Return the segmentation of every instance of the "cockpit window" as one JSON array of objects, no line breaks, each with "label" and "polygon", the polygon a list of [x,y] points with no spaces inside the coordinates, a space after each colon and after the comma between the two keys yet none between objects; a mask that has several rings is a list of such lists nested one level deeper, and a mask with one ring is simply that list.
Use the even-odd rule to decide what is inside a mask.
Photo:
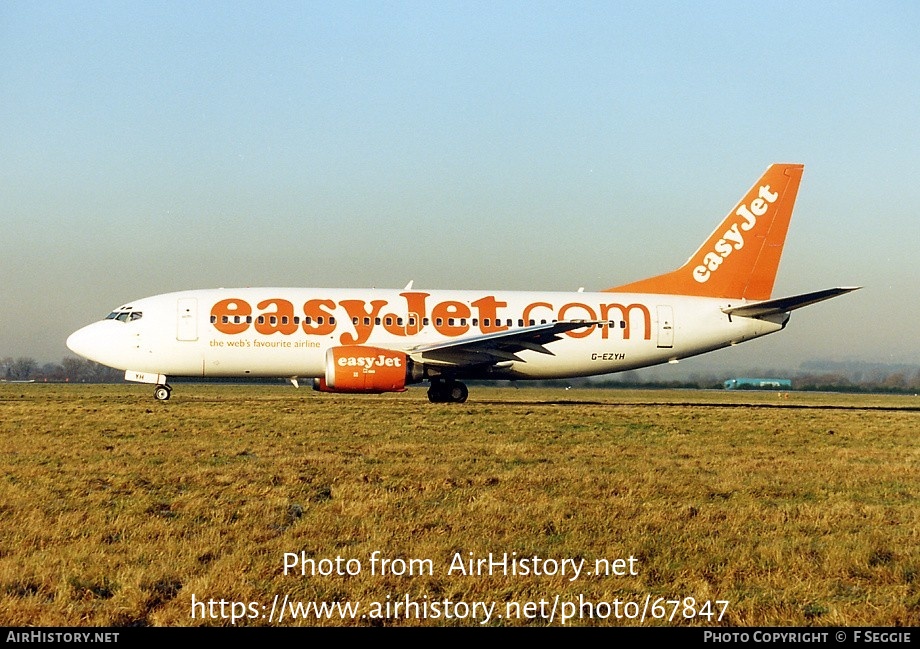
[{"label": "cockpit window", "polygon": [[124,322],[129,322],[139,320],[143,315],[141,311],[125,310],[117,310],[110,313],[105,319],[112,319]]}]

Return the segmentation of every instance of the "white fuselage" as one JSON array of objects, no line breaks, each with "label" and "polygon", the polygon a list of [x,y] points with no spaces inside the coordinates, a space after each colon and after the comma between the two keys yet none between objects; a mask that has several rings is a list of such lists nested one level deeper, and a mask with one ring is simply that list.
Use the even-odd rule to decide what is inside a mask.
[{"label": "white fuselage", "polygon": [[[594,293],[293,288],[239,288],[184,291],[140,299],[116,310],[109,318],[80,329],[67,340],[70,349],[101,364],[129,371],[191,377],[323,377],[327,350],[333,347],[356,345],[403,350],[412,358],[413,348],[432,343],[457,340],[556,321],[582,320],[597,323],[563,333],[542,351],[525,349],[496,364],[468,367],[455,373],[458,377],[532,379],[575,377],[612,373],[672,361],[731,345],[783,329],[789,314],[761,319],[726,315],[721,309],[743,303],[739,300],[671,295],[600,292]],[[430,368],[450,367],[450,350],[416,358]]]}]

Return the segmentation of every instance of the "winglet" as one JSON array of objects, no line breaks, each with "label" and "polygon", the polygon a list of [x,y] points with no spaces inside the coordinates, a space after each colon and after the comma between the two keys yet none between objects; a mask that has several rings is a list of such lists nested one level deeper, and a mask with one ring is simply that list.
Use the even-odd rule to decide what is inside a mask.
[{"label": "winglet", "polygon": [[606,291],[685,295],[756,300],[765,300],[770,298],[803,170],[802,164],[775,164],[770,166],[705,242],[684,265],[672,272],[609,289]]}]

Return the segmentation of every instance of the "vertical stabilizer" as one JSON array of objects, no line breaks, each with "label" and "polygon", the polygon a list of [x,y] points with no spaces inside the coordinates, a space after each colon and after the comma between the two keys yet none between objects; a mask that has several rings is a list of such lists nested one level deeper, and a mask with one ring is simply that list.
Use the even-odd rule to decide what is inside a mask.
[{"label": "vertical stabilizer", "polygon": [[685,295],[754,300],[765,300],[770,298],[803,170],[802,164],[775,164],[770,166],[706,241],[683,266],[672,272],[608,289],[606,291]]}]

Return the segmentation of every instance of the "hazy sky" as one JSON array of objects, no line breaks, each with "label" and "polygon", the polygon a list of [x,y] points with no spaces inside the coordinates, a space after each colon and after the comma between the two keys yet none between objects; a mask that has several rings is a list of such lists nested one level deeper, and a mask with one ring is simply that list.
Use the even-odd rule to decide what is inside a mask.
[{"label": "hazy sky", "polygon": [[920,5],[912,2],[577,2],[51,2],[7,0],[0,5],[0,354],[60,361],[67,334],[135,298],[181,289],[241,285],[402,287],[412,278],[417,288],[599,289],[670,270],[684,262],[771,162],[804,162],[805,172],[774,294],[778,296],[842,285],[864,285],[864,290],[795,313],[786,331],[720,353],[723,361],[767,365],[816,359],[920,363],[920,127]]}]

